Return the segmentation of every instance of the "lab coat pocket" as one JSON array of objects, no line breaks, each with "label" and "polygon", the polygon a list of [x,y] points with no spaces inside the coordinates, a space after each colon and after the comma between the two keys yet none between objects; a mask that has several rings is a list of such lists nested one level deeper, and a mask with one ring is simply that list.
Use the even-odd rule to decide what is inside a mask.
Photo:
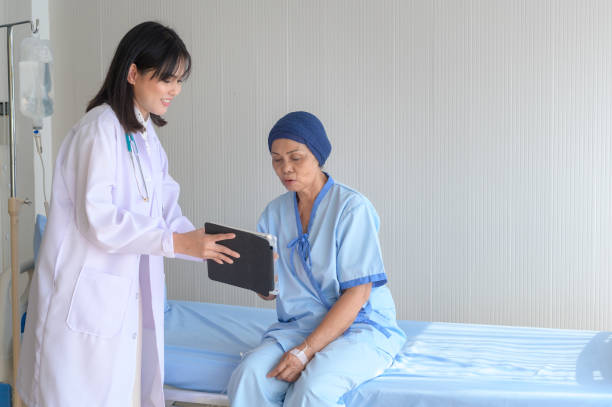
[{"label": "lab coat pocket", "polygon": [[67,318],[67,325],[74,331],[106,338],[111,338],[118,334],[123,324],[129,298],[131,281],[127,278],[98,271],[83,268],[80,274],[76,284]]}]

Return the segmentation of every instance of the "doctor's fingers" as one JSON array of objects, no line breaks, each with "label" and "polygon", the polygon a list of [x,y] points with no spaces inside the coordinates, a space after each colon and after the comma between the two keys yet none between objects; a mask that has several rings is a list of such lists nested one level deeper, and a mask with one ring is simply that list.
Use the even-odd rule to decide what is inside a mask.
[{"label": "doctor's fingers", "polygon": [[234,257],[235,258],[239,258],[240,256],[239,252],[234,251],[223,245],[218,244],[214,244],[211,249],[221,254],[223,254]]},{"label": "doctor's fingers", "polygon": [[208,234],[204,234],[204,244],[205,250],[212,250],[216,252],[222,253],[236,258],[240,257],[239,253],[232,250],[223,245],[217,244],[218,241],[229,240],[234,238],[236,236],[233,234],[214,234],[216,235]]},{"label": "doctor's fingers", "polygon": [[224,261],[226,263],[233,264],[234,260],[220,252],[216,251],[212,249],[205,249],[203,254],[203,258],[210,259],[211,259],[215,261],[221,265]]},{"label": "doctor's fingers", "polygon": [[209,245],[211,244],[205,246],[204,251],[204,257],[213,259],[219,263],[222,261],[228,263],[232,264],[233,260],[229,256],[236,258],[240,258],[240,254],[222,245],[215,244]]},{"label": "doctor's fingers", "polygon": [[215,242],[226,240],[230,240],[235,238],[235,234],[231,233],[223,233],[221,234],[206,234],[206,237],[213,242],[217,243]]}]

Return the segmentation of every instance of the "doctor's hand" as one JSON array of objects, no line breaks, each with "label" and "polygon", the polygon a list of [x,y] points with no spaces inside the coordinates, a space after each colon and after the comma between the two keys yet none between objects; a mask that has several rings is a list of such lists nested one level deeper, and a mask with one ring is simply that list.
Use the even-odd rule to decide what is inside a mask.
[{"label": "doctor's hand", "polygon": [[240,254],[222,245],[216,243],[219,241],[234,239],[235,235],[231,233],[225,234],[206,234],[204,229],[203,228],[185,233],[173,233],[174,252],[204,259],[211,259],[220,264],[224,263],[234,263],[231,257],[240,258]]},{"label": "doctor's hand", "polygon": [[[306,345],[301,345],[285,353],[278,364],[265,376],[268,378],[274,377],[279,380],[290,382],[294,382],[299,378],[307,363],[311,360],[314,355],[310,352],[310,348]],[[295,350],[299,351],[304,350],[304,355],[307,359],[304,363],[295,355],[291,352]]]}]

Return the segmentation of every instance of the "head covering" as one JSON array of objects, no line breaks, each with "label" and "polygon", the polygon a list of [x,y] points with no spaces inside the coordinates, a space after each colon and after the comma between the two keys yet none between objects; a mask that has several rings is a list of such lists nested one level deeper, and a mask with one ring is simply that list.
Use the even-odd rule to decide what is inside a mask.
[{"label": "head covering", "polygon": [[269,134],[268,143],[270,152],[273,142],[277,139],[285,138],[290,139],[307,146],[322,167],[331,152],[331,145],[322,124],[318,118],[310,113],[302,111],[296,111],[288,114],[283,117],[274,125]]}]

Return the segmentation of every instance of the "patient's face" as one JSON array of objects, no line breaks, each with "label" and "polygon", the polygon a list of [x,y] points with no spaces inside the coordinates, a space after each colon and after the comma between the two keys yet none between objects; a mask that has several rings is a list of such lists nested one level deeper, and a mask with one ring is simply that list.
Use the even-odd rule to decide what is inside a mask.
[{"label": "patient's face", "polygon": [[297,142],[289,139],[277,139],[272,143],[271,150],[271,155],[273,167],[277,175],[282,183],[288,190],[298,192],[312,188],[316,184],[317,180],[321,173],[318,162],[306,145]]}]

